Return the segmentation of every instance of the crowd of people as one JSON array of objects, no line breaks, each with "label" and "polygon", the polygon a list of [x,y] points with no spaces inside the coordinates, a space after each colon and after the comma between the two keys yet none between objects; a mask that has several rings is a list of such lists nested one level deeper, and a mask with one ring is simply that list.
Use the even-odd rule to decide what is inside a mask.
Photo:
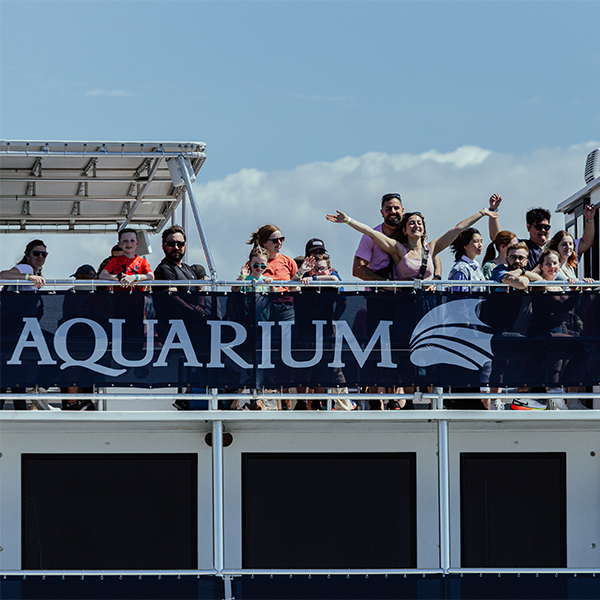
[{"label": "crowd of people", "polygon": [[[374,228],[359,222],[340,210],[325,216],[331,223],[344,224],[362,234],[353,260],[352,273],[355,278],[365,281],[430,281],[443,279],[439,254],[450,246],[456,260],[446,279],[458,282],[452,289],[456,291],[482,291],[483,286],[466,286],[464,282],[496,281],[516,290],[524,290],[534,281],[547,281],[546,291],[563,291],[563,287],[552,286],[550,282],[565,281],[573,284],[581,280],[577,276],[578,257],[592,246],[595,235],[595,205],[584,208],[585,229],[581,238],[576,239],[563,229],[550,238],[550,212],[543,208],[533,208],[526,213],[527,238],[521,239],[513,232],[501,229],[498,212],[502,199],[497,193],[490,196],[488,205],[436,238],[428,239],[424,215],[419,212],[405,212],[400,194],[390,193],[382,197],[380,211],[383,221]],[[274,292],[256,308],[256,319],[280,323],[295,320],[293,293],[299,286],[316,280],[323,283],[341,281],[339,273],[333,268],[324,241],[318,238],[310,238],[302,255],[291,259],[282,252],[285,238],[278,226],[267,224],[254,231],[247,242],[251,247],[247,262],[241,266],[238,281],[252,281],[253,287],[233,286],[232,292]],[[139,243],[136,230],[128,228],[119,231],[118,242],[97,269],[87,264],[81,265],[72,276],[78,280],[107,280],[124,289],[142,290],[145,282],[154,280],[183,281],[206,279],[206,270],[200,265],[189,265],[183,262],[187,247],[186,233],[182,227],[173,225],[162,232],[163,259],[154,271],[146,259],[136,254]],[[14,267],[0,272],[0,280],[25,280],[27,284],[19,286],[19,291],[30,291],[44,287],[43,268],[49,253],[43,240],[37,239],[27,244],[22,258]],[[365,390],[391,399],[368,402],[371,410],[412,408],[412,403],[394,397],[414,390],[401,387],[373,387]],[[481,264],[476,260],[483,254],[484,244],[482,233],[473,225],[487,217],[490,241]],[[63,410],[93,410],[93,403],[63,400]],[[319,409],[321,402],[295,402],[295,409]],[[351,401],[337,400],[337,408],[350,411],[355,405]],[[186,303],[181,309],[193,314],[204,309]],[[348,393],[342,376],[336,389],[340,394]],[[25,400],[14,400],[15,409],[25,409]],[[184,401],[177,401],[177,408],[195,408]],[[322,392],[325,388],[303,389],[296,390]],[[483,408],[493,407],[490,402],[483,401]],[[293,408],[285,402],[276,407]],[[168,291],[177,291],[177,285],[173,284]],[[378,314],[378,318],[386,318],[386,314]]]}]

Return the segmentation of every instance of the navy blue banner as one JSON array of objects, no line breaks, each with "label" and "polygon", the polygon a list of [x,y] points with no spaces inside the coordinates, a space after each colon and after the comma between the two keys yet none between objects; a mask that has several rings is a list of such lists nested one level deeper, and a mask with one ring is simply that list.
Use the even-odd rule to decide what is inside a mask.
[{"label": "navy blue banner", "polygon": [[354,293],[312,288],[293,293],[280,294],[177,292],[107,292],[16,293],[3,291],[0,295],[1,358],[0,381],[1,389],[34,386],[190,386],[199,392],[206,387],[237,389],[245,387],[390,386],[496,387],[533,386],[554,387],[600,385],[600,317],[597,293],[496,292],[479,294],[414,292],[407,290]]}]

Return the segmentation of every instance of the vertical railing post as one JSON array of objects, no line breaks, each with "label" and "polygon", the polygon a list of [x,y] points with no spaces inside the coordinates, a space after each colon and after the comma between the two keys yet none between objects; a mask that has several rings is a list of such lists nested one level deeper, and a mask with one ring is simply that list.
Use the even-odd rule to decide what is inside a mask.
[{"label": "vertical railing post", "polygon": [[218,575],[221,575],[224,567],[224,523],[223,484],[224,480],[223,473],[223,422],[219,419],[214,419],[212,426],[212,448],[213,470],[213,561],[214,567]]},{"label": "vertical railing post", "polygon": [[440,546],[440,568],[447,574],[450,567],[450,500],[449,477],[449,459],[448,420],[442,415],[438,420],[438,460],[439,516]]}]

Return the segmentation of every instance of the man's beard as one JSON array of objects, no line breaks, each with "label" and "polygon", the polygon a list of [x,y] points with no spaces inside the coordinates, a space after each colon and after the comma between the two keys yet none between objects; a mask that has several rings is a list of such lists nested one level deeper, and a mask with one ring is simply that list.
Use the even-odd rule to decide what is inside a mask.
[{"label": "man's beard", "polygon": [[174,250],[170,253],[169,258],[174,262],[180,262],[183,257],[183,253],[178,250]]},{"label": "man's beard", "polygon": [[397,215],[393,214],[388,216],[384,219],[384,223],[389,226],[395,228],[399,226],[401,218]]}]

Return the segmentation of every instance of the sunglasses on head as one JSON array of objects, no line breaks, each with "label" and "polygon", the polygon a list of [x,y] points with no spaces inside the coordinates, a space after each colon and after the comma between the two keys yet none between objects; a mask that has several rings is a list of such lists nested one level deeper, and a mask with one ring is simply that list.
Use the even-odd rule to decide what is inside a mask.
[{"label": "sunglasses on head", "polygon": [[285,241],[285,237],[283,235],[282,237],[276,238],[270,238],[266,241],[269,241],[273,243],[282,243]]},{"label": "sunglasses on head", "polygon": [[534,225],[535,229],[539,231],[549,232],[551,228],[552,227],[548,224],[545,224],[537,223],[535,224]]},{"label": "sunglasses on head", "polygon": [[263,270],[267,269],[267,266],[269,265],[263,264],[252,263],[251,266],[255,269],[259,269]]},{"label": "sunglasses on head", "polygon": [[33,249],[32,254],[34,257],[38,257],[41,256],[45,258],[48,256],[48,252],[46,251],[42,251],[34,250]]},{"label": "sunglasses on head", "polygon": [[182,249],[186,244],[186,242],[178,241],[169,241],[165,242],[165,246],[172,248],[176,247],[180,249]]}]

